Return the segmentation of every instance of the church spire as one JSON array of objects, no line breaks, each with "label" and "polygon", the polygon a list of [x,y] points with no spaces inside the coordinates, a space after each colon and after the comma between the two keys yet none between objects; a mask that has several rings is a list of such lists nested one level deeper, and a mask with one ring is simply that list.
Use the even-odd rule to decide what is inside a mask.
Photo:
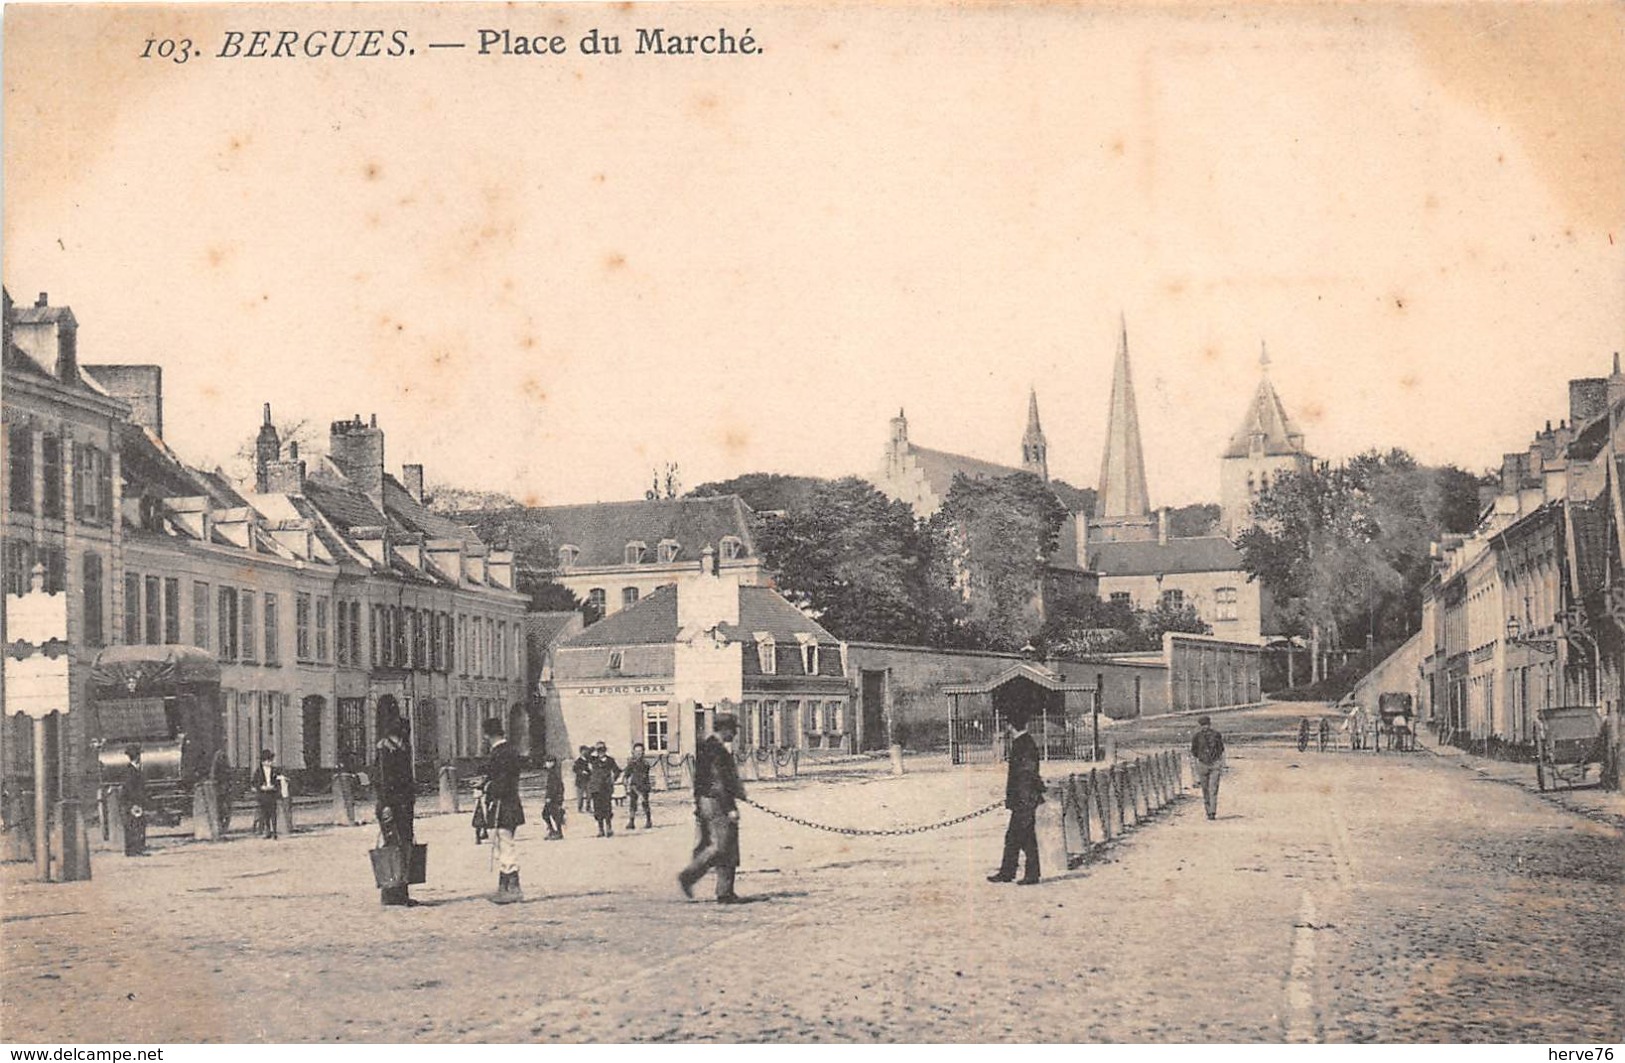
[{"label": "church spire", "polygon": [[1150,509],[1137,411],[1129,362],[1125,317],[1121,323],[1120,339],[1113,375],[1106,442],[1098,491],[1097,516],[1105,518],[1145,518],[1150,516]]},{"label": "church spire", "polygon": [[1035,388],[1030,388],[1028,421],[1022,444],[1022,468],[1046,481],[1049,479],[1047,465],[1047,444],[1041,427]]}]

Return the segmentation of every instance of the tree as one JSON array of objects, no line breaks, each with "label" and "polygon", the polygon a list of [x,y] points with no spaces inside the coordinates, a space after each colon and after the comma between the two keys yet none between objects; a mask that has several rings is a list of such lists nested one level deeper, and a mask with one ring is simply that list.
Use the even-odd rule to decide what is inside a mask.
[{"label": "tree", "polygon": [[1255,524],[1238,539],[1247,570],[1261,580],[1294,633],[1308,635],[1316,652],[1313,679],[1320,678],[1320,646],[1389,645],[1404,638],[1419,611],[1421,590],[1430,573],[1429,544],[1445,531],[1477,523],[1477,479],[1450,466],[1441,469],[1419,466],[1409,453],[1397,448],[1385,452],[1367,451],[1338,466],[1322,464],[1305,473],[1281,475],[1254,503]]},{"label": "tree", "polygon": [[835,481],[816,481],[779,516],[762,520],[755,531],[756,543],[766,565],[775,571],[778,590],[798,606],[815,615],[833,633],[846,640],[916,643],[929,639],[933,629],[933,604],[940,598],[927,583],[929,570],[921,528],[906,504],[889,500],[866,481],[851,476]]},{"label": "tree", "polygon": [[1214,534],[1221,515],[1220,505],[1211,503],[1199,503],[1171,508],[1169,512],[1169,536],[1175,538],[1187,538],[1207,536]]},{"label": "tree", "polygon": [[519,508],[520,502],[505,492],[467,489],[445,484],[437,484],[425,488],[424,506],[432,512],[448,516],[473,511],[501,510]]},{"label": "tree", "polygon": [[664,499],[669,500],[677,498],[680,490],[679,469],[678,464],[667,462],[663,476],[659,469],[652,472],[652,487],[645,492],[645,499],[651,501]]},{"label": "tree", "polygon": [[927,524],[939,559],[939,581],[945,576],[958,591],[964,610],[950,624],[960,631],[948,633],[951,641],[1004,650],[1018,650],[1041,629],[1041,592],[1044,570],[1055,549],[1067,512],[1051,489],[1035,475],[1021,473],[998,479],[971,479],[957,474],[940,511]]},{"label": "tree", "polygon": [[494,509],[447,514],[470,526],[484,542],[503,544],[514,552],[515,589],[531,597],[531,609],[538,611],[581,611],[591,621],[598,617],[589,615],[582,601],[557,581],[557,548],[551,528],[537,510],[516,505]]},{"label": "tree", "polygon": [[771,473],[749,473],[725,481],[704,483],[687,493],[687,497],[711,497],[723,495],[737,495],[755,512],[786,512],[803,502],[814,488],[831,482],[819,478]]},{"label": "tree", "polygon": [[1066,658],[1086,657],[1095,654],[1125,652],[1160,651],[1164,632],[1211,633],[1211,627],[1200,619],[1192,605],[1173,606],[1165,602],[1150,610],[1133,607],[1126,602],[1103,601],[1096,596],[1075,598],[1061,603],[1051,610],[1034,644],[1044,654]]}]

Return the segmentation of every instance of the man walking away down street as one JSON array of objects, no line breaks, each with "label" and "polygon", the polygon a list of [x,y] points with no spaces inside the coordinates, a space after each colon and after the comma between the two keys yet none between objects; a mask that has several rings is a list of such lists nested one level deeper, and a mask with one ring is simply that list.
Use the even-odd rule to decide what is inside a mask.
[{"label": "man walking away down street", "polygon": [[1207,819],[1212,820],[1216,819],[1220,778],[1224,768],[1225,747],[1222,737],[1211,725],[1211,718],[1204,715],[1198,719],[1199,728],[1193,737],[1191,745],[1193,769],[1202,791]]},{"label": "man walking away down street", "polygon": [[701,744],[695,755],[694,792],[699,838],[691,861],[677,877],[684,895],[691,897],[694,884],[710,870],[716,870],[716,901],[723,904],[742,903],[733,887],[739,859],[738,814],[736,802],[746,797],[729,747],[737,733],[737,721],[733,716],[724,714],[716,716],[713,733]]},{"label": "man walking away down street", "polygon": [[501,719],[493,717],[483,721],[482,730],[490,749],[483,789],[488,809],[496,860],[499,868],[498,892],[493,899],[498,904],[516,903],[523,900],[519,871],[516,830],[525,820],[519,793],[520,763],[519,755],[506,739]]},{"label": "man walking away down street", "polygon": [[646,829],[652,828],[650,807],[651,781],[651,763],[646,759],[644,746],[640,743],[634,743],[624,774],[629,812],[628,829],[636,829],[636,817],[640,802],[644,812]]},{"label": "man walking away down street", "polygon": [[130,857],[147,855],[146,846],[146,796],[143,771],[141,764],[142,750],[140,746],[131,744],[124,749],[128,762],[121,783],[121,796],[125,836],[125,856]]},{"label": "man walking away down street", "polygon": [[584,813],[588,810],[589,792],[589,785],[592,763],[592,748],[584,745],[579,747],[579,754],[572,766],[578,813]]},{"label": "man walking away down street", "polygon": [[277,821],[277,807],[280,796],[280,782],[281,774],[274,765],[274,756],[271,750],[262,749],[254,778],[254,788],[257,804],[258,828],[262,836],[274,840],[278,838]]},{"label": "man walking away down street", "polygon": [[588,782],[588,789],[594,816],[599,826],[599,836],[606,837],[613,836],[613,795],[615,783],[621,773],[620,767],[609,754],[605,742],[599,741],[594,752]]},{"label": "man walking away down street", "polygon": [[1027,731],[1028,717],[1024,714],[1012,713],[1009,722],[1011,730],[1005,803],[1011,814],[1005,838],[1002,862],[998,871],[987,879],[991,882],[1015,882],[1019,855],[1025,853],[1025,875],[1018,881],[1022,886],[1040,882],[1040,866],[1036,832],[1036,807],[1044,801],[1045,785],[1040,773],[1040,757],[1036,742]]},{"label": "man walking away down street", "polygon": [[[385,845],[402,849],[403,865],[409,867],[414,837],[415,784],[411,752],[408,744],[409,726],[404,718],[396,718],[388,724],[386,736],[377,743],[373,775],[377,818]],[[409,898],[407,884],[381,889],[381,903],[386,906],[411,906],[416,903]]]},{"label": "man walking away down street", "polygon": [[563,828],[565,820],[564,797],[564,787],[561,768],[558,759],[552,755],[547,755],[543,762],[545,793],[544,798],[543,817],[548,829],[544,840],[561,840],[563,836]]}]

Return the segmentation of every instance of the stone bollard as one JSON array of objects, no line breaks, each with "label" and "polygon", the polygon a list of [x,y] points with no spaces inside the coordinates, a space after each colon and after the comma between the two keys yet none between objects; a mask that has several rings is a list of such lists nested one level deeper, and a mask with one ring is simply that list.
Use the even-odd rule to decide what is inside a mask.
[{"label": "stone bollard", "polygon": [[1103,757],[1105,762],[1109,764],[1115,764],[1117,757],[1117,743],[1116,736],[1108,732],[1103,738]]},{"label": "stone bollard", "polygon": [[903,747],[899,744],[894,744],[890,746],[891,775],[896,776],[901,776],[905,774],[903,755]]},{"label": "stone bollard", "polygon": [[1113,824],[1107,810],[1101,772],[1097,769],[1091,769],[1087,778],[1087,787],[1090,800],[1100,826],[1102,841],[1108,841],[1114,837]]},{"label": "stone bollard", "polygon": [[89,841],[82,808],[78,800],[63,800],[56,803],[55,821],[52,826],[51,837],[53,880],[61,882],[90,880],[91,874]]},{"label": "stone bollard", "polygon": [[1067,852],[1087,855],[1092,847],[1088,806],[1084,788],[1084,777],[1077,775],[1069,775],[1063,785],[1063,823]]},{"label": "stone bollard", "polygon": [[294,832],[293,802],[290,793],[284,792],[278,796],[276,812],[277,822],[277,829],[280,836],[291,836]]},{"label": "stone bollard", "polygon": [[3,852],[0,856],[6,862],[16,862],[31,861],[35,859],[32,831],[32,801],[25,801],[20,794],[7,792],[3,795],[6,803],[4,811]]},{"label": "stone bollard", "polygon": [[336,825],[357,825],[355,788],[356,780],[354,775],[344,772],[334,774],[332,782],[333,820]]},{"label": "stone bollard", "polygon": [[460,812],[458,786],[458,773],[455,765],[445,765],[439,771],[439,812],[443,814],[455,814]]},{"label": "stone bollard", "polygon": [[122,852],[125,844],[125,828],[121,787],[110,786],[101,788],[100,797],[101,835],[107,847],[117,852]]},{"label": "stone bollard", "polygon": [[1037,807],[1035,823],[1038,844],[1040,865],[1045,875],[1052,876],[1063,874],[1069,870],[1070,864],[1068,848],[1065,835],[1061,802],[1057,800],[1047,800]]},{"label": "stone bollard", "polygon": [[204,779],[194,785],[192,795],[192,820],[194,837],[199,840],[219,840],[223,835],[220,821],[217,783],[211,779]]}]

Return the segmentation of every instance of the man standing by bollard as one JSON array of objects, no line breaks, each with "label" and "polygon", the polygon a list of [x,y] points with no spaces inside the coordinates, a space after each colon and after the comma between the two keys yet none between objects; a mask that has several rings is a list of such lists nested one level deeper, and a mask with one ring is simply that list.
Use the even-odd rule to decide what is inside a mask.
[{"label": "man standing by bollard", "polygon": [[139,745],[126,746],[125,752],[128,762],[122,781],[120,797],[123,807],[125,855],[129,857],[146,855],[146,796],[141,761],[142,751]]},{"label": "man standing by bollard", "polygon": [[641,801],[647,830],[653,828],[650,808],[651,782],[651,765],[645,756],[645,747],[640,743],[634,743],[624,774],[629,814],[627,829],[635,829],[637,812]]},{"label": "man standing by bollard", "polygon": [[[402,849],[403,865],[409,867],[414,837],[415,784],[411,752],[408,746],[409,727],[405,719],[397,718],[389,723],[387,735],[377,744],[373,780],[375,788],[377,817],[385,845]],[[409,897],[407,884],[381,889],[381,903],[386,906],[411,906],[415,904]]]},{"label": "man standing by bollard", "polygon": [[277,805],[281,795],[280,774],[274,764],[274,756],[271,750],[262,748],[254,778],[254,785],[258,814],[258,827],[264,837],[274,840],[278,837],[277,819]]},{"label": "man standing by bollard", "polygon": [[523,901],[519,872],[516,831],[525,821],[519,793],[520,763],[518,754],[506,739],[501,719],[493,717],[485,720],[482,726],[484,735],[491,747],[484,790],[499,875],[498,892],[493,899],[498,905]]},{"label": "man standing by bollard", "polygon": [[1006,804],[1011,814],[1005,838],[1002,862],[998,871],[987,878],[991,882],[1015,882],[1019,855],[1025,853],[1025,875],[1018,881],[1022,886],[1040,882],[1040,866],[1036,829],[1036,809],[1044,800],[1045,785],[1040,772],[1040,757],[1036,742],[1027,731],[1028,718],[1025,713],[1012,712],[1010,717],[1011,739],[1008,757]]},{"label": "man standing by bollard", "polygon": [[700,836],[691,861],[677,877],[684,895],[691,897],[694,884],[710,870],[716,870],[716,900],[722,904],[742,903],[734,890],[735,873],[739,862],[738,816],[736,803],[746,796],[732,754],[725,743],[732,743],[737,733],[737,720],[729,714],[716,716],[713,733],[701,744],[695,755],[694,780],[695,812]]},{"label": "man standing by bollard", "polygon": [[1216,819],[1220,778],[1223,770],[1225,749],[1222,737],[1211,725],[1211,718],[1204,715],[1198,719],[1199,728],[1192,740],[1191,747],[1193,770],[1202,791],[1207,819],[1212,820]]}]

